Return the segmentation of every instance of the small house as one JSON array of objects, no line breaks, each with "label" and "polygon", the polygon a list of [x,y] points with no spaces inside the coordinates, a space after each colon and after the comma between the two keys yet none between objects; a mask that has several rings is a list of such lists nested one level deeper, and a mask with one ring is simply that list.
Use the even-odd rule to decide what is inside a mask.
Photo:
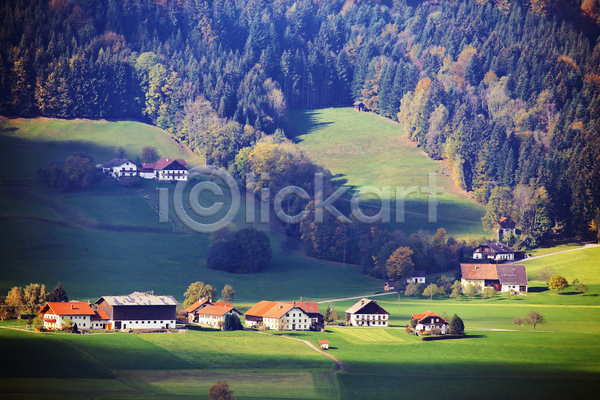
[{"label": "small house", "polygon": [[355,103],[354,101],[353,108],[358,112],[362,112],[367,110],[366,106],[365,105],[362,101],[356,101]]},{"label": "small house", "polygon": [[424,284],[425,282],[426,275],[425,271],[423,271],[415,270],[410,278],[409,277],[406,281],[407,284],[414,282],[417,284]]},{"label": "small house", "polygon": [[518,292],[527,292],[528,285],[526,268],[524,265],[508,264],[461,264],[461,283],[464,287],[469,284],[477,285],[480,289],[487,287],[493,287],[496,291],[503,292],[513,291]]},{"label": "small house", "polygon": [[183,311],[188,319],[189,323],[200,323],[199,316],[204,308],[208,306],[228,307],[230,308],[232,307],[230,303],[218,302],[212,302],[204,298],[200,298],[198,302],[196,302],[189,306]]},{"label": "small house", "polygon": [[500,242],[496,242],[494,243],[485,243],[481,245],[474,249],[473,255],[473,259],[480,260],[505,261],[511,261],[515,259],[515,251],[508,246]]},{"label": "small house", "polygon": [[230,306],[208,305],[196,312],[198,324],[207,326],[215,328],[221,328],[225,321],[226,315],[236,314],[239,316],[243,315],[234,308]]},{"label": "small house", "polygon": [[390,281],[389,281],[384,284],[384,291],[394,291],[396,288],[396,282]]},{"label": "small house", "polygon": [[122,177],[132,177],[138,175],[138,168],[136,164],[129,160],[116,158],[110,161],[102,166],[102,171],[111,177],[118,179]]},{"label": "small house", "polygon": [[389,313],[380,306],[378,305],[376,301],[365,298],[363,298],[350,308],[346,310],[346,318],[348,325],[359,326],[377,326],[379,327],[388,326],[388,319]]},{"label": "small house", "polygon": [[421,314],[413,314],[412,319],[417,321],[415,329],[418,331],[423,331],[430,332],[434,328],[439,328],[442,334],[447,334],[449,330],[448,329],[448,322],[443,318],[431,311],[426,312]]},{"label": "small house", "polygon": [[318,340],[318,342],[321,348],[327,350],[329,347],[329,341],[327,340]]},{"label": "small house", "polygon": [[42,315],[44,323],[44,327],[48,329],[63,329],[67,326],[68,320],[77,325],[78,329],[91,329],[91,319],[95,314],[95,313],[87,302],[50,302],[40,307],[40,314]]},{"label": "small house", "polygon": [[504,235],[508,235],[512,234],[515,235],[519,234],[516,222],[509,217],[503,217],[498,220],[498,229],[497,231],[498,241],[501,241]]}]

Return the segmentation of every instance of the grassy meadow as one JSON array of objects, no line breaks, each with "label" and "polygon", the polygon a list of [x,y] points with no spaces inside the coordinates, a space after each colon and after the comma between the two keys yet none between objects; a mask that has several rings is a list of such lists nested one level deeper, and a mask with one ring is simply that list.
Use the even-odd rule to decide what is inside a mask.
[{"label": "grassy meadow", "polygon": [[[369,186],[380,188],[389,187],[393,199],[397,187],[408,188],[413,186],[417,188],[417,193],[407,196],[405,208],[405,222],[396,224],[395,228],[411,233],[421,229],[434,233],[440,227],[444,227],[449,234],[458,237],[472,237],[490,236],[482,230],[481,218],[484,214],[484,208],[455,186],[449,176],[450,172],[444,166],[443,162],[432,160],[410,140],[401,125],[385,118],[368,113],[359,113],[350,108],[329,108],[316,110],[295,110],[290,112],[290,125],[293,129],[290,135],[310,156],[315,162],[329,169],[339,182],[356,190]],[[427,223],[427,191],[421,192],[421,187],[428,187],[428,173],[437,173],[437,187],[442,187],[444,192],[438,196],[437,223]],[[393,202],[390,207],[395,210]]]},{"label": "grassy meadow", "polygon": [[[226,380],[238,399],[312,399],[479,398],[502,399],[524,397],[532,399],[595,398],[600,389],[600,247],[581,250],[523,261],[529,270],[530,294],[509,298],[503,294],[491,299],[410,298],[393,293],[375,298],[390,314],[391,328],[327,327],[325,332],[293,332],[285,335],[315,343],[322,338],[331,341],[329,353],[345,364],[346,371],[336,371],[334,362],[299,342],[254,332],[222,332],[206,329],[164,334],[101,333],[86,335],[28,332],[15,320],[0,322],[0,398],[86,399],[206,399],[209,387],[218,380]],[[283,240],[282,228],[276,224],[256,225],[270,235],[273,251],[272,267],[263,274],[237,275],[207,269],[204,262],[210,237],[188,231],[171,214],[171,223],[159,225],[156,209],[158,187],[174,189],[175,185],[144,181],[139,188],[123,188],[106,178],[88,191],[58,192],[36,181],[36,171],[53,159],[66,158],[76,151],[87,151],[100,163],[110,160],[120,145],[135,159],[144,142],[156,146],[162,156],[183,157],[193,165],[203,162],[156,128],[134,122],[36,120],[5,120],[0,122],[0,155],[9,162],[0,167],[3,177],[0,181],[0,293],[5,293],[13,286],[39,282],[51,288],[60,280],[72,299],[95,299],[102,295],[154,290],[158,294],[171,294],[181,301],[186,287],[199,279],[219,289],[230,283],[236,290],[235,306],[243,311],[261,299],[292,300],[296,299],[323,300],[380,292],[382,282],[365,276],[355,267],[305,258],[297,240]],[[319,162],[353,185],[426,186],[425,175],[442,166],[424,156],[408,142],[405,147],[383,146],[378,155],[370,144],[406,138],[400,126],[374,116],[341,109],[296,112],[290,117],[309,134],[298,134],[295,139]],[[412,314],[428,310],[462,317],[468,338],[425,343],[403,332]],[[453,188],[440,197],[442,208],[449,205],[452,219],[440,220],[449,233],[460,236],[481,235],[481,208]],[[583,296],[568,289],[560,294],[548,290],[537,279],[537,272],[546,265],[570,281],[577,277],[591,289]],[[548,320],[534,331],[529,324],[518,328],[512,320],[532,310],[537,310]],[[408,214],[403,231],[425,226],[424,216]],[[533,256],[577,248],[578,244],[565,243],[555,248],[539,249]],[[332,303],[341,316],[357,300],[342,300]],[[419,214],[425,198],[416,196],[406,209]],[[239,226],[245,223],[244,206],[234,223]],[[322,150],[337,143],[342,147],[329,155]],[[364,157],[365,161],[351,162],[349,155]],[[345,148],[359,145],[363,153]],[[324,313],[327,301],[319,305]]]},{"label": "grassy meadow", "polygon": [[[268,293],[270,297],[280,299],[321,298],[373,292],[381,286],[380,281],[366,277],[356,268],[310,259],[303,255],[300,244],[293,240],[284,241],[281,226],[257,224],[258,229],[265,229],[271,238],[273,253],[272,268],[264,273],[251,275],[238,275],[206,269],[206,252],[211,237],[192,232],[183,227],[174,215],[172,197],[170,201],[171,223],[159,224],[156,208],[158,202],[157,187],[167,188],[173,193],[175,185],[144,180],[139,188],[123,188],[111,179],[102,179],[100,183],[85,191],[60,192],[41,183],[36,178],[36,171],[47,166],[51,160],[68,158],[73,152],[89,152],[99,164],[113,159],[117,146],[125,148],[129,157],[136,158],[145,144],[154,145],[161,156],[183,157],[193,166],[203,161],[170,138],[166,132],[148,125],[129,121],[120,122],[41,119],[17,119],[0,121],[0,154],[6,162],[0,169],[3,177],[0,184],[0,247],[2,270],[0,277],[0,293],[7,293],[12,286],[24,286],[32,282],[45,283],[51,290],[60,280],[71,298],[92,299],[109,294],[126,294],[138,290],[173,295],[182,302],[185,289],[192,282],[201,280],[214,286],[220,291],[225,284],[231,284],[242,301],[259,301]],[[239,227],[245,225],[245,203],[233,223]],[[322,285],[316,285],[305,277],[318,275],[322,278]],[[257,221],[261,211],[256,210]]]}]

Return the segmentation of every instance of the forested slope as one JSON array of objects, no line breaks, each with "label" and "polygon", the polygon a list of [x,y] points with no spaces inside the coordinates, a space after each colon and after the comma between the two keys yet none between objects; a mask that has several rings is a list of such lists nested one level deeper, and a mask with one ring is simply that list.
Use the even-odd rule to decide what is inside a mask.
[{"label": "forested slope", "polygon": [[242,174],[252,169],[246,155],[235,161],[242,148],[250,148],[264,135],[285,127],[287,108],[347,105],[361,99],[370,110],[400,121],[431,157],[449,159],[455,182],[489,204],[484,224],[491,227],[499,215],[512,214],[523,227],[529,244],[534,243],[557,221],[579,236],[597,232],[600,221],[600,47],[597,43],[599,5],[597,0],[572,1],[522,0],[437,1],[425,2],[342,0],[242,0],[6,0],[0,10],[0,112],[12,115],[104,118],[144,118],[171,132],[215,164],[232,167]]}]

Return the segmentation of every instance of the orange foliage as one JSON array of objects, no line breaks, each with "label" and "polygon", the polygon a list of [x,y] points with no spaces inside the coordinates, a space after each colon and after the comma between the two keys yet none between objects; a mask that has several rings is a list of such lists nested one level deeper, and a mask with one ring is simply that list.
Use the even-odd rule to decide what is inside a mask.
[{"label": "orange foliage", "polygon": [[570,58],[565,56],[559,56],[557,60],[562,61],[566,63],[576,70],[578,71],[579,70],[579,66]]},{"label": "orange foliage", "polygon": [[596,88],[600,88],[600,76],[597,75],[592,73],[587,73],[584,79],[585,84],[592,85],[596,86]]},{"label": "orange foliage", "polygon": [[70,4],[68,0],[51,0],[49,4],[49,8],[53,11],[59,13],[65,13],[65,14],[69,11],[70,7]]},{"label": "orange foliage", "polygon": [[414,92],[415,96],[420,93],[428,90],[431,84],[431,79],[429,78],[422,78],[418,83],[416,87]]}]

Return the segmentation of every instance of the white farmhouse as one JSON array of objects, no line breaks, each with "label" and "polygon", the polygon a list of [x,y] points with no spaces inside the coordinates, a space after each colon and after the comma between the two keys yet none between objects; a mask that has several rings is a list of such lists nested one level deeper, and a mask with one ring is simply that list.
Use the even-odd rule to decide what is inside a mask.
[{"label": "white farmhouse", "polygon": [[232,307],[211,305],[207,305],[201,309],[197,312],[198,324],[207,326],[215,328],[221,328],[225,321],[226,316],[233,314],[241,315],[241,313]]},{"label": "white farmhouse", "polygon": [[182,159],[161,158],[161,159],[154,163],[142,163],[140,171],[140,177],[147,179],[155,179],[159,181],[186,181],[188,176],[188,170],[186,167],[187,163]]},{"label": "white farmhouse", "polygon": [[426,275],[425,271],[420,271],[416,270],[414,271],[413,272],[412,277],[408,278],[406,281],[407,284],[414,282],[418,284],[424,284],[425,282]]},{"label": "white farmhouse", "polygon": [[299,331],[310,330],[312,326],[316,326],[322,318],[318,312],[314,315],[315,310],[311,308],[311,302],[281,302],[261,301],[254,306],[245,313],[245,317],[246,325],[251,327],[260,323],[268,329],[292,331]]},{"label": "white farmhouse", "polygon": [[108,175],[114,178],[129,177],[137,176],[138,172],[138,168],[136,164],[129,160],[116,158],[103,165],[102,168],[103,172]]},{"label": "white farmhouse", "polygon": [[380,306],[373,300],[363,298],[353,306],[346,310],[346,318],[348,325],[359,326],[388,326],[388,319],[389,313]]},{"label": "white farmhouse", "polygon": [[91,317],[95,316],[95,313],[87,302],[50,302],[40,307],[40,314],[42,314],[45,328],[50,329],[63,329],[67,326],[67,322],[64,320],[70,319],[72,323],[76,323],[79,329],[91,329]]}]

